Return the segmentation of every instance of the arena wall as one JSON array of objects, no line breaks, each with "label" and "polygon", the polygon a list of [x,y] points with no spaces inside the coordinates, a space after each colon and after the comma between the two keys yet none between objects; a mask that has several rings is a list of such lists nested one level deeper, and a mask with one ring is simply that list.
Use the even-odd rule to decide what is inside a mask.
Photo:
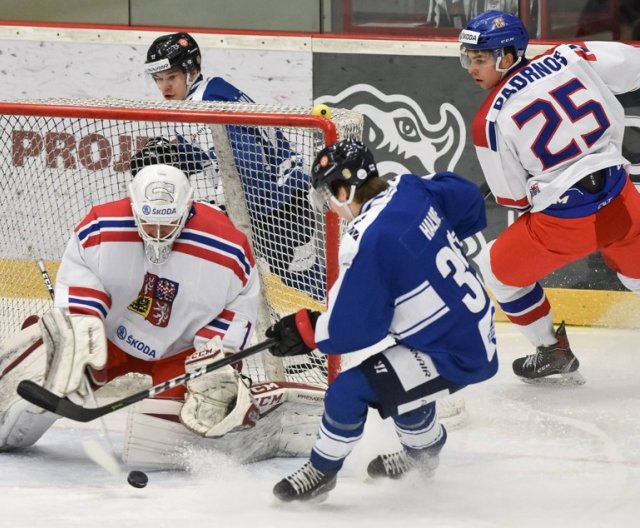
[{"label": "arena wall", "polygon": [[[202,48],[204,74],[210,76],[222,76],[259,102],[306,105],[316,102],[356,109],[365,115],[365,140],[374,150],[382,172],[388,174],[407,172],[422,174],[440,170],[454,170],[480,185],[484,181],[471,144],[469,125],[485,94],[476,87],[459,64],[457,42],[450,40],[427,41],[423,40],[367,39],[326,36],[224,33],[210,31],[192,33]],[[157,36],[170,30],[81,27],[0,25],[2,64],[0,71],[0,99],[7,100],[61,97],[66,98],[104,96],[127,98],[157,99],[157,90],[142,73],[146,48]],[[566,320],[568,324],[640,328],[640,299],[626,291],[597,254],[558,271],[543,281],[548,288],[556,322]],[[627,127],[625,135],[625,155],[631,163],[632,179],[640,184],[640,94],[629,94],[620,98],[627,111]],[[514,214],[496,206],[489,198],[487,206],[490,225],[481,236],[468,242],[472,257],[513,220]],[[0,279],[0,295],[10,295],[10,279]],[[550,44],[537,44],[530,47],[529,56],[543,52]],[[47,296],[45,292],[34,292],[35,296]]]}]

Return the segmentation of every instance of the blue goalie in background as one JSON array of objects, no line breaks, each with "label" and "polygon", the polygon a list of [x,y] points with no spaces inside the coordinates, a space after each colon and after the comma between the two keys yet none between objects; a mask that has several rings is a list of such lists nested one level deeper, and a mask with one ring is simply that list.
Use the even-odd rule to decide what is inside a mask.
[{"label": "blue goalie in background", "polygon": [[[317,216],[310,207],[306,196],[310,179],[303,167],[303,158],[292,146],[280,129],[268,131],[255,127],[228,125],[226,128],[236,170],[239,175],[252,226],[252,234],[255,254],[269,265],[269,270],[280,278],[285,285],[300,291],[321,302],[325,301],[325,265],[315,252]],[[202,58],[199,46],[190,34],[182,32],[160,36],[149,46],[144,70],[152,78],[165,100],[184,100],[241,103],[254,103],[249,96],[219,76],[204,78],[201,71]],[[217,156],[214,148],[201,149],[177,133],[175,143],[178,151],[180,168],[188,175],[196,173],[211,165],[217,167]],[[224,207],[224,197],[218,191],[216,203]]]}]

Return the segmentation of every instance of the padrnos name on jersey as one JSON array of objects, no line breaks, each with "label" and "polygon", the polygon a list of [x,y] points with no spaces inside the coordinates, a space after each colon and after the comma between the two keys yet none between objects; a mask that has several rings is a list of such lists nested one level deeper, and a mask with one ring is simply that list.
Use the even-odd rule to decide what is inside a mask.
[{"label": "padrnos name on jersey", "polygon": [[442,222],[442,218],[438,214],[434,208],[431,205],[428,210],[426,215],[422,221],[419,227],[422,233],[426,236],[428,240],[432,240],[436,233]]},{"label": "padrnos name on jersey", "polygon": [[500,110],[511,96],[519,91],[541,79],[543,79],[554,73],[559,71],[568,65],[568,59],[557,49],[553,54],[542,56],[533,60],[526,66],[521,69],[511,77],[509,79],[499,92],[493,103],[492,109],[496,110]]}]

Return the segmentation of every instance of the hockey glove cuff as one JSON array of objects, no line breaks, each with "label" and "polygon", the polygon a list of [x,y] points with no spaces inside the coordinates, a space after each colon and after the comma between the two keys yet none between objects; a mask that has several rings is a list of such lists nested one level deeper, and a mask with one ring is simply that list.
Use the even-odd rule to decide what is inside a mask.
[{"label": "hockey glove cuff", "polygon": [[300,355],[309,353],[317,347],[314,336],[315,332],[315,324],[321,313],[303,309],[293,314],[287,315],[268,329],[265,333],[266,337],[275,338],[280,341],[270,348],[270,352],[275,356],[279,357]]}]

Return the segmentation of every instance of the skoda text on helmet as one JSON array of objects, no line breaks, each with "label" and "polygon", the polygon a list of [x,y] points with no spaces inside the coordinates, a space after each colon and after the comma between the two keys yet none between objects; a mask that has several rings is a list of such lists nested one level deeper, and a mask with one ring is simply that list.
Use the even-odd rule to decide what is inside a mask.
[{"label": "skoda text on helmet", "polygon": [[492,10],[481,14],[470,21],[461,32],[459,36],[460,45],[460,55],[462,67],[466,69],[469,65],[468,50],[482,51],[480,50],[492,51],[496,61],[496,70],[503,71],[500,67],[500,62],[504,54],[505,48],[513,48],[516,54],[515,61],[511,68],[523,60],[529,38],[527,31],[522,22],[517,16],[497,10]]},{"label": "skoda text on helmet", "polygon": [[165,71],[177,66],[181,67],[187,76],[194,69],[200,72],[201,66],[201,53],[198,45],[191,35],[187,33],[176,33],[174,34],[169,34],[159,37],[152,43],[147,52],[147,56],[145,64],[145,73],[152,75],[160,72]]},{"label": "skoda text on helmet", "polygon": [[150,261],[156,264],[163,264],[168,257],[174,241],[180,234],[190,214],[194,192],[185,174],[180,170],[172,166],[159,164],[145,167],[140,170],[129,186],[129,191],[133,214],[139,234],[144,243],[145,252]]},{"label": "skoda text on helmet", "polygon": [[[356,140],[343,140],[320,150],[313,163],[311,174],[311,190],[309,194],[310,200],[315,210],[326,211],[329,201],[348,210],[348,206],[352,203],[357,188],[373,177],[377,177],[378,173],[373,154],[365,145]],[[346,202],[339,202],[334,194],[337,188],[336,183],[346,184],[350,189],[349,196]]]}]

